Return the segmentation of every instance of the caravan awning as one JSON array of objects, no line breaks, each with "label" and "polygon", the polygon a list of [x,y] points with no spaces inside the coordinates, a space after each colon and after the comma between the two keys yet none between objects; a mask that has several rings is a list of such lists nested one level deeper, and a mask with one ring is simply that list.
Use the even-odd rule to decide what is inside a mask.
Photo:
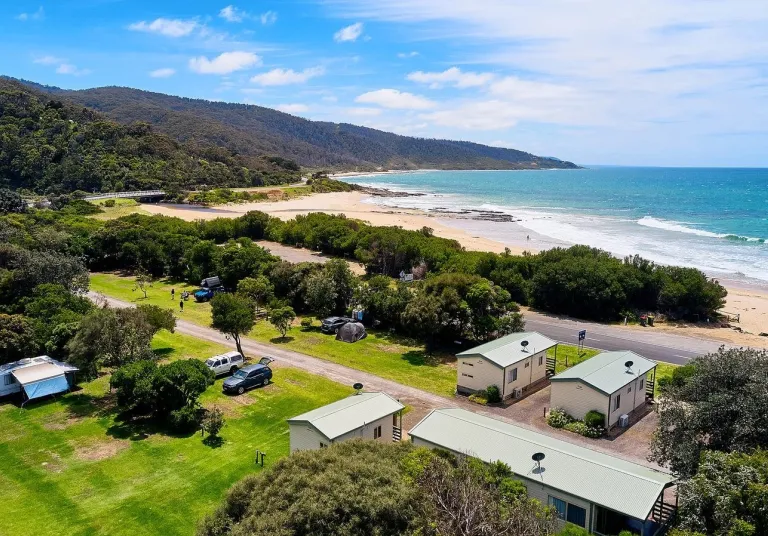
[{"label": "caravan awning", "polygon": [[66,391],[70,388],[65,375],[65,369],[51,363],[44,363],[42,364],[21,368],[12,372],[12,374],[23,388],[29,400]]}]

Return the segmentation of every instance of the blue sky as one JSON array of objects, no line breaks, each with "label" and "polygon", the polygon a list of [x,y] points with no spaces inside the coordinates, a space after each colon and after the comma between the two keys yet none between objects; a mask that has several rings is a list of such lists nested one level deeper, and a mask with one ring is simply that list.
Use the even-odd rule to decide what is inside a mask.
[{"label": "blue sky", "polygon": [[612,0],[477,0],[457,2],[442,0],[342,0],[264,1],[76,0],[20,1],[0,4],[0,73],[69,89],[119,85],[191,97],[263,105],[312,119],[355,123],[414,136],[454,138],[516,148],[586,164],[768,166],[768,8],[764,0],[654,0],[619,2]]}]

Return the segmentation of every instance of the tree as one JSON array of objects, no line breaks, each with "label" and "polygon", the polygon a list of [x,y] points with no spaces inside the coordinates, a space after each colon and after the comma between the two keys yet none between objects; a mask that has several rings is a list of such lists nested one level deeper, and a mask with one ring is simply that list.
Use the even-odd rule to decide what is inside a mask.
[{"label": "tree", "polygon": [[137,307],[151,327],[156,332],[164,329],[172,333],[175,331],[176,323],[176,319],[173,310],[155,305],[144,304],[137,306]]},{"label": "tree", "polygon": [[142,292],[145,299],[147,298],[147,293],[149,288],[153,287],[153,279],[151,275],[145,270],[142,267],[136,270],[134,286],[133,291],[139,290]]},{"label": "tree", "polygon": [[0,188],[0,214],[15,213],[25,213],[27,207],[26,203],[18,193],[12,190],[5,188]]},{"label": "tree", "polygon": [[335,295],[335,301],[333,305],[333,312],[341,314],[348,308],[356,286],[356,278],[349,268],[349,264],[344,260],[340,259],[332,259],[323,266],[322,274],[333,284]]},{"label": "tree", "polygon": [[333,281],[327,278],[325,274],[321,272],[308,277],[304,284],[304,299],[308,308],[320,318],[328,317],[334,309],[338,294]]},{"label": "tree", "polygon": [[244,355],[241,344],[241,336],[247,334],[253,327],[255,323],[255,314],[252,304],[248,298],[234,294],[218,294],[211,300],[212,314],[212,326],[223,333],[230,337],[235,341],[237,350],[241,355]]},{"label": "tree", "polygon": [[95,378],[101,365],[117,367],[139,360],[150,360],[154,358],[151,347],[151,339],[157,330],[148,321],[144,313],[136,308],[127,308],[121,309],[103,308],[92,311],[82,319],[77,333],[67,345],[71,362],[80,368],[81,374],[86,378]]},{"label": "tree", "polygon": [[154,409],[157,396],[155,381],[158,366],[155,361],[141,360],[120,367],[110,376],[110,388],[116,390],[116,399],[118,407],[125,413],[133,415],[149,415]]},{"label": "tree", "polygon": [[695,474],[703,450],[727,452],[748,452],[755,448],[768,445],[768,392],[765,387],[768,383],[768,351],[751,349],[721,349],[716,353],[690,360],[686,374],[664,387],[658,426],[651,443],[652,459],[662,464],[669,464],[672,470],[686,477]]},{"label": "tree", "polygon": [[440,303],[438,299],[423,292],[418,292],[410,301],[405,308],[401,315],[401,323],[409,333],[421,339],[426,341],[426,350],[430,352],[434,343],[435,334],[439,332],[441,328],[440,317]]},{"label": "tree", "polygon": [[223,411],[217,407],[214,407],[213,409],[206,411],[202,421],[202,428],[203,432],[207,432],[211,438],[217,438],[219,433],[225,424],[224,415]]},{"label": "tree", "polygon": [[259,307],[267,304],[274,295],[274,287],[267,277],[260,275],[254,278],[252,277],[247,277],[239,281],[237,285],[237,293],[247,297],[252,300],[258,313]]},{"label": "tree", "polygon": [[679,527],[687,531],[726,536],[768,534],[768,451],[758,450],[750,454],[704,451],[698,471],[691,479],[682,482],[679,486],[679,506],[678,513]]},{"label": "tree", "polygon": [[292,323],[296,317],[294,310],[288,306],[272,309],[270,312],[269,321],[280,333],[282,338],[284,339],[288,330],[289,330]]},{"label": "tree", "polygon": [[33,356],[36,350],[35,335],[33,326],[30,320],[21,315],[12,315],[0,314],[0,364],[11,362],[24,358]]}]

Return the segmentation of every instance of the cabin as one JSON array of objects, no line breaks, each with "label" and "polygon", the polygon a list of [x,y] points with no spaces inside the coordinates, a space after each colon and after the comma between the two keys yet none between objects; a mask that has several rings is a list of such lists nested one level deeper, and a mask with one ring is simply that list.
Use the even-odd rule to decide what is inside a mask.
[{"label": "cabin", "polygon": [[403,404],[385,393],[359,393],[292,418],[288,420],[290,436],[290,451],[320,449],[334,443],[359,438],[389,442],[401,440]]},{"label": "cabin", "polygon": [[521,398],[525,393],[545,384],[548,376],[548,351],[552,348],[556,348],[558,343],[536,332],[511,333],[495,340],[457,354],[457,393],[468,395],[481,391],[492,385],[498,386],[502,399]]},{"label": "cabin", "polygon": [[526,485],[528,496],[554,508],[560,521],[561,530],[567,521],[598,535],[614,535],[626,530],[642,536],[656,536],[664,533],[672,522],[676,509],[675,477],[671,474],[599,452],[492,418],[461,409],[438,409],[431,412],[408,433],[416,446],[445,450],[460,456],[469,455],[489,463],[499,461],[508,465],[517,478]]},{"label": "cabin", "polygon": [[646,407],[649,401],[653,400],[654,392],[656,363],[630,351],[614,351],[601,353],[550,378],[551,386],[550,405],[563,410],[576,419],[582,420],[587,412],[594,410],[606,415],[604,426],[609,429],[618,424],[628,426],[631,414]]},{"label": "cabin", "polygon": [[10,396],[20,394],[25,402],[38,398],[71,390],[75,383],[75,375],[78,369],[68,364],[57,361],[47,356],[39,356],[34,358],[23,359],[15,362],[0,365],[0,397]]}]

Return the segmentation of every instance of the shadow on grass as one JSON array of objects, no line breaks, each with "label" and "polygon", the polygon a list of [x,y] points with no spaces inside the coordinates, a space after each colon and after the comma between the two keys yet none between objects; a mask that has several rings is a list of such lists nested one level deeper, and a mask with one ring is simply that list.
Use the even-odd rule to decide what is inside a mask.
[{"label": "shadow on grass", "polygon": [[210,435],[202,440],[203,444],[209,447],[214,449],[219,448],[224,445],[224,440],[219,436],[210,436]]},{"label": "shadow on grass", "polygon": [[171,347],[164,347],[162,348],[158,348],[153,350],[153,354],[155,355],[159,358],[161,358],[168,355],[174,353],[175,349]]},{"label": "shadow on grass", "polygon": [[291,336],[288,336],[284,337],[275,337],[270,339],[270,343],[275,344],[286,344],[291,342],[295,340],[295,338]]},{"label": "shadow on grass", "polygon": [[119,414],[112,425],[107,428],[106,434],[116,439],[126,439],[132,441],[141,441],[146,439],[153,435],[161,435],[172,438],[188,438],[195,434],[198,430],[192,430],[184,432],[180,432],[170,429],[166,423],[159,422],[149,417],[136,417],[132,418],[123,414]]}]

